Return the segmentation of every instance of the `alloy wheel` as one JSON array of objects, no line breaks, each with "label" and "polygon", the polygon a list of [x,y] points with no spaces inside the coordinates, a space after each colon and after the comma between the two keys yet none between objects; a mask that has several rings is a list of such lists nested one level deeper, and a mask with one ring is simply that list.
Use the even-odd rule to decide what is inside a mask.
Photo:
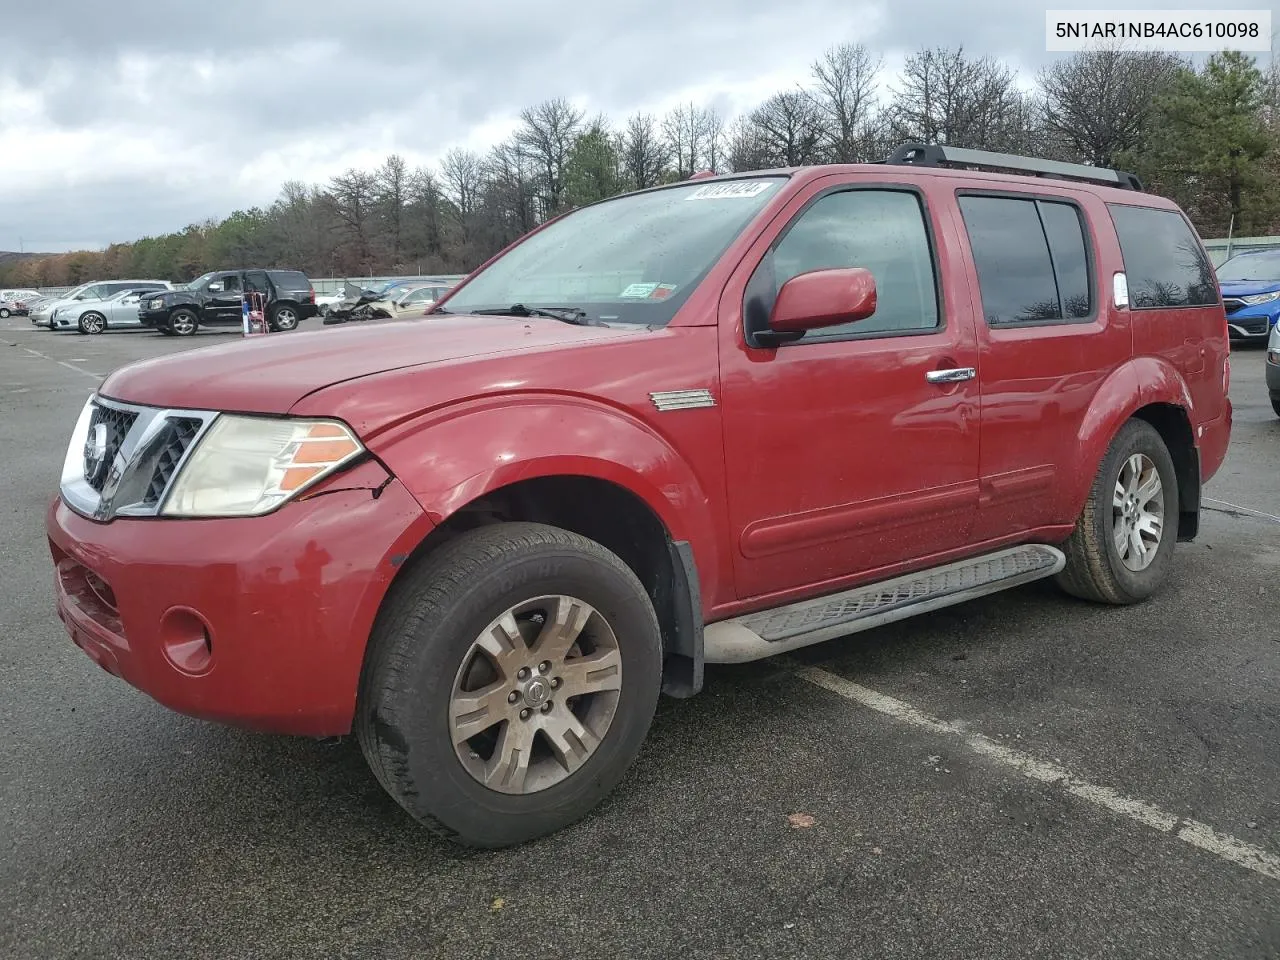
[{"label": "alloy wheel", "polygon": [[510,794],[531,794],[552,786],[574,774],[595,752],[607,734],[617,710],[622,680],[622,660],[616,635],[604,617],[592,606],[574,597],[559,595],[530,599],[507,609],[471,644],[455,677],[448,712],[449,731],[458,760],[472,777],[494,791]]},{"label": "alloy wheel", "polygon": [[1163,485],[1156,464],[1143,453],[1135,453],[1126,460],[1118,475],[1113,494],[1113,539],[1119,558],[1126,568],[1134,572],[1145,570],[1155,559],[1161,542],[1165,514]]}]

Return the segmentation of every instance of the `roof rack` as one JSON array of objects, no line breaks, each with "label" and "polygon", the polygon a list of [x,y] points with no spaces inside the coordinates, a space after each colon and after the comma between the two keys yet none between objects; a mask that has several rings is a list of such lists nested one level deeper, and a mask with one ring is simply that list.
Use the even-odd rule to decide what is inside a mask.
[{"label": "roof rack", "polygon": [[971,149],[916,143],[904,143],[895,149],[883,163],[898,165],[935,166],[954,164],[966,167],[1078,180],[1138,191],[1145,191],[1141,180],[1133,173],[1101,167]]}]

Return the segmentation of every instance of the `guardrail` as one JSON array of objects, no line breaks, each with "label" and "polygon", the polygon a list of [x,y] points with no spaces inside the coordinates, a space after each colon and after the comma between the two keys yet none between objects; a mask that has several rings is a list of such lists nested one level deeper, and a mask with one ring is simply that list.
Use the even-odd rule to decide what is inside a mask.
[{"label": "guardrail", "polygon": [[[434,282],[455,283],[463,279],[465,275],[432,274],[428,275],[405,277],[391,275],[374,277],[344,278],[310,278],[317,295],[341,292],[344,283],[349,279],[352,283],[366,287],[392,281],[417,282],[429,283]],[[57,287],[35,287],[41,295],[51,297],[64,295],[74,289],[74,286],[61,286]]]}]

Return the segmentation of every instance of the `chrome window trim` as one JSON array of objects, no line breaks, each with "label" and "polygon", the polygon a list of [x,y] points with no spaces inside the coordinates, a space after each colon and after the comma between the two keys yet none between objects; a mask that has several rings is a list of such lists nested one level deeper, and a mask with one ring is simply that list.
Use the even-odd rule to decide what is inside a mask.
[{"label": "chrome window trim", "polygon": [[[61,498],[73,511],[90,519],[105,522],[117,517],[150,517],[158,515],[171,486],[210,427],[220,414],[216,411],[141,406],[110,399],[94,394],[86,401],[71,437],[64,462],[60,483]],[[136,490],[139,479],[144,480],[141,489],[145,492],[151,477],[140,478],[137,473],[140,463],[149,462],[157,444],[165,441],[165,428],[170,418],[176,418],[200,421],[200,426],[175,466],[168,485],[154,504],[146,504],[141,498],[118,502],[132,489]],[[111,465],[101,494],[90,485],[84,475],[84,454],[93,412],[97,406],[135,414],[135,420],[123,439]]]}]

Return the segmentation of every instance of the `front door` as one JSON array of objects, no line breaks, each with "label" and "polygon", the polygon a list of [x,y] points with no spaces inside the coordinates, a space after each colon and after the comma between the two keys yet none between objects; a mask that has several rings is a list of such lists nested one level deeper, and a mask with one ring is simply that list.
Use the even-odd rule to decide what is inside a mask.
[{"label": "front door", "polygon": [[[834,589],[852,577],[886,575],[895,567],[968,545],[978,498],[979,406],[975,333],[968,296],[944,297],[939,278],[959,273],[953,219],[932,217],[923,192],[908,176],[890,185],[843,176],[822,179],[798,196],[779,221],[786,224],[772,238],[762,238],[728,286],[721,305],[721,372],[729,509],[738,597],[745,600],[818,583]],[[769,311],[783,282],[802,272],[834,267],[865,267],[877,282],[877,309],[870,318],[843,326],[811,331],[799,340],[773,349],[748,346],[743,331],[744,311]]]},{"label": "front door", "polygon": [[[218,276],[211,285],[210,301],[206,309],[206,318],[212,322],[221,325],[232,324],[239,325],[242,321],[242,287],[240,273],[227,273]],[[212,289],[214,284],[221,286],[216,291]]]}]

